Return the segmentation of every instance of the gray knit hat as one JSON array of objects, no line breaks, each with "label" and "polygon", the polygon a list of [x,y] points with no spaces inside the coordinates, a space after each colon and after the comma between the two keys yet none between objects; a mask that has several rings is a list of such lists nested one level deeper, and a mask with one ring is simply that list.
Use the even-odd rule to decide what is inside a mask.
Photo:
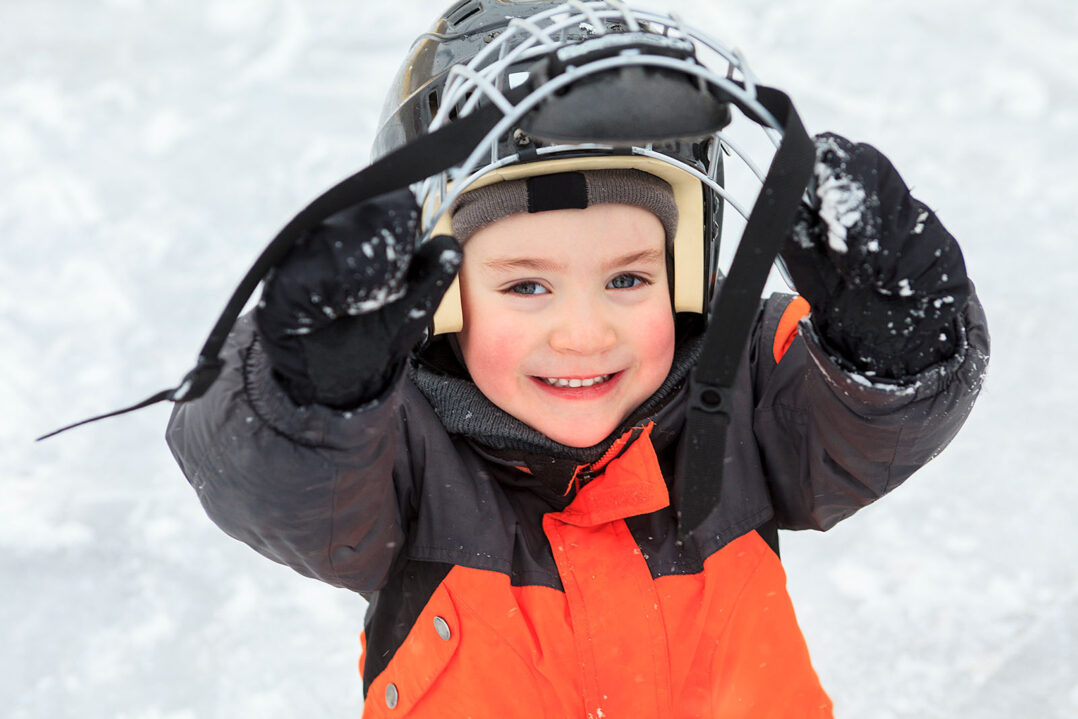
[{"label": "gray knit hat", "polygon": [[453,236],[462,243],[483,227],[509,215],[560,209],[583,209],[596,204],[624,204],[640,207],[656,215],[664,227],[668,248],[672,242],[677,229],[678,211],[671,186],[660,178],[637,169],[606,169],[565,172],[495,183],[465,193],[456,200],[450,211]]}]

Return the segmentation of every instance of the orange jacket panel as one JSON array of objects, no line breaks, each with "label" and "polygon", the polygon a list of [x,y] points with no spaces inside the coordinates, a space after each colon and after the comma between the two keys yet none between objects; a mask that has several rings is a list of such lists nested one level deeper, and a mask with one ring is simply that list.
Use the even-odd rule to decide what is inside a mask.
[{"label": "orange jacket panel", "polygon": [[670,499],[646,430],[561,512],[547,514],[542,521],[565,589],[512,585],[507,574],[455,566],[432,596],[387,668],[370,683],[364,717],[601,717],[793,719],[831,717],[831,705],[814,672],[785,587],[785,576],[778,559],[754,531],[742,536],[705,560],[703,573],[654,577],[623,519],[665,508]]}]

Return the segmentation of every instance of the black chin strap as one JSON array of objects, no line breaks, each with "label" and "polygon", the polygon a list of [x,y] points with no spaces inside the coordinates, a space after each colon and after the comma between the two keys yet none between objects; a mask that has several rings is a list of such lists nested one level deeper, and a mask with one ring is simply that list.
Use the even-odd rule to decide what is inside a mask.
[{"label": "black chin strap", "polygon": [[[714,301],[701,359],[690,380],[691,402],[678,459],[679,473],[687,480],[679,485],[674,501],[679,513],[679,536],[683,541],[715,510],[720,500],[731,394],[740,359],[748,339],[768,273],[793,222],[795,209],[809,180],[815,151],[788,96],[772,88],[757,86],[758,101],[784,125],[784,135],[746,225],[730,271]],[[284,258],[302,235],[331,215],[366,200],[425,179],[462,162],[503,115],[492,104],[408,144],[334,186],[303,209],[268,244],[236,288],[201,349],[195,365],[177,387],[161,391],[134,405],[77,422],[39,437],[39,441],[84,424],[130,412],[164,401],[183,402],[200,398],[216,380],[224,366],[220,351],[245,305],[265,275]],[[750,109],[742,107],[755,121],[763,123]]]},{"label": "black chin strap", "polygon": [[689,381],[690,403],[677,461],[679,475],[685,479],[677,486],[674,501],[678,511],[679,537],[682,541],[692,534],[719,505],[734,384],[739,366],[757,313],[761,296],[771,267],[794,222],[796,210],[811,176],[815,157],[814,146],[788,96],[774,88],[756,87],[758,100],[783,125],[784,135],[750,215],[730,269],[713,303],[700,359]]}]

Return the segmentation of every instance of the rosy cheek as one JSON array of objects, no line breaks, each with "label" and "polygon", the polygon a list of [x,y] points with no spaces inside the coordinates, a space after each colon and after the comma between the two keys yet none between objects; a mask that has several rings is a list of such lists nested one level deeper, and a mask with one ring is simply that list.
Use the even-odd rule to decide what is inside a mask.
[{"label": "rosy cheek", "polygon": [[657,352],[663,348],[673,349],[675,336],[674,319],[668,307],[661,305],[646,312],[637,313],[636,322],[638,336],[643,338],[647,345]]},{"label": "rosy cheek", "polygon": [[665,308],[661,308],[657,311],[643,314],[637,318],[636,329],[637,346],[640,358],[646,363],[648,372],[659,377],[659,383],[668,375],[674,354],[675,334],[673,318]]},{"label": "rosy cheek", "polygon": [[482,391],[493,392],[512,383],[520,360],[519,350],[524,346],[524,334],[521,330],[519,323],[495,323],[487,321],[473,321],[460,336],[460,342],[466,365],[473,380]]}]

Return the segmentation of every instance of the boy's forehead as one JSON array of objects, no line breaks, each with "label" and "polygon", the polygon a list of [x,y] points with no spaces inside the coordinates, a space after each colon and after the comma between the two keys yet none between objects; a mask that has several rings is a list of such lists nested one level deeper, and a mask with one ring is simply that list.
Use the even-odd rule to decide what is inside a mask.
[{"label": "boy's forehead", "polygon": [[531,214],[512,214],[484,227],[464,244],[465,263],[496,270],[522,269],[561,270],[573,265],[597,264],[603,267],[646,262],[664,262],[667,252],[664,230],[659,219],[642,208],[628,205],[599,205],[583,210],[557,210]]}]

